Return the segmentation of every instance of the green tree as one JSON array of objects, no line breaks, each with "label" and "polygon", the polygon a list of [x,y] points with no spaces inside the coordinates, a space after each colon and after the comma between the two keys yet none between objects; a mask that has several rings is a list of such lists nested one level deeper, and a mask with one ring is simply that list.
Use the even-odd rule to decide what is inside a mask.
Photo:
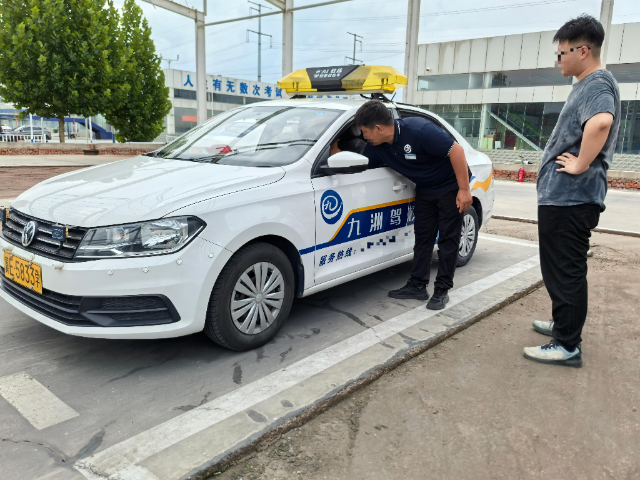
[{"label": "green tree", "polygon": [[100,0],[0,0],[0,96],[24,110],[23,115],[30,113],[48,118],[53,117],[59,120],[60,141],[64,143],[64,117],[73,114],[89,117],[105,111],[114,96],[119,97],[123,87],[112,81],[114,70],[118,70],[123,59],[114,44],[118,25],[118,14],[110,1]]},{"label": "green tree", "polygon": [[169,88],[165,86],[165,77],[161,67],[161,59],[155,54],[155,46],[151,38],[151,31],[146,20],[142,16],[142,11],[133,0],[125,0],[120,21],[117,40],[119,46],[118,50],[124,53],[122,68],[115,74],[114,79],[121,88],[104,114],[108,122],[118,130],[116,137],[119,141],[153,141],[164,129],[163,123],[172,106],[169,97]]}]

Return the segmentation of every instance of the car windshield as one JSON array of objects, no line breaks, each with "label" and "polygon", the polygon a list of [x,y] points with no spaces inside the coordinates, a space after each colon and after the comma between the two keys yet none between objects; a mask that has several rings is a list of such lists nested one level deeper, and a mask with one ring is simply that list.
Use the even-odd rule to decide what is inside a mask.
[{"label": "car windshield", "polygon": [[312,147],[327,129],[343,112],[338,110],[302,107],[270,106],[253,106],[233,110],[215,117],[192,130],[157,152],[154,156],[179,160],[230,165],[258,167],[271,167],[287,165],[297,161]]}]

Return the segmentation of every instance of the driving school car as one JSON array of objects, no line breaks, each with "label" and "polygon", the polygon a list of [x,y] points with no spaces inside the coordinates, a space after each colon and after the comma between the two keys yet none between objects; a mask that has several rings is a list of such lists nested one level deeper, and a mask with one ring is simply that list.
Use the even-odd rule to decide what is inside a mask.
[{"label": "driving school car", "polygon": [[368,168],[368,158],[347,149],[330,157],[330,145],[338,139],[346,145],[363,137],[352,118],[364,100],[345,100],[329,93],[370,93],[385,102],[395,118],[418,116],[442,126],[464,148],[471,171],[472,206],[464,214],[458,265],[465,265],[473,255],[479,229],[489,221],[493,205],[492,162],[483,154],[475,151],[450,125],[426,110],[388,101],[383,95],[406,83],[406,78],[390,67],[349,66],[296,71],[279,82],[295,98],[242,106],[216,116],[157,151],[121,161],[64,174],[42,182],[19,196],[10,208],[1,212],[3,263],[0,274],[0,296],[20,311],[61,332],[88,337],[140,339],[173,337],[203,331],[221,346],[241,351],[257,347],[273,338],[288,316],[294,297],[303,297],[411,259],[414,242],[414,184],[386,167]]}]

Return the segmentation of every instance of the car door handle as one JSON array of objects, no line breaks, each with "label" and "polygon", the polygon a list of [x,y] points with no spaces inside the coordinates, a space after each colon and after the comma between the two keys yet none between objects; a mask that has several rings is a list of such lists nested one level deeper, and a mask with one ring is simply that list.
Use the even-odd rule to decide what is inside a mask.
[{"label": "car door handle", "polygon": [[398,192],[403,190],[407,188],[407,185],[405,184],[401,184],[399,185],[395,185],[393,186],[393,190],[394,192]]}]

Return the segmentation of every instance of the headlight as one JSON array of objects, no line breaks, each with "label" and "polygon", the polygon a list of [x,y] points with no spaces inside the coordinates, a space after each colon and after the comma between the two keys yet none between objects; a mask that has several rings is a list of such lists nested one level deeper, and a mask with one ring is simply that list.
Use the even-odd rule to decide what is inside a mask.
[{"label": "headlight", "polygon": [[172,253],[182,248],[205,227],[205,222],[195,217],[176,217],[147,222],[99,228],[89,230],[77,249],[76,258],[111,258],[155,255]]}]

